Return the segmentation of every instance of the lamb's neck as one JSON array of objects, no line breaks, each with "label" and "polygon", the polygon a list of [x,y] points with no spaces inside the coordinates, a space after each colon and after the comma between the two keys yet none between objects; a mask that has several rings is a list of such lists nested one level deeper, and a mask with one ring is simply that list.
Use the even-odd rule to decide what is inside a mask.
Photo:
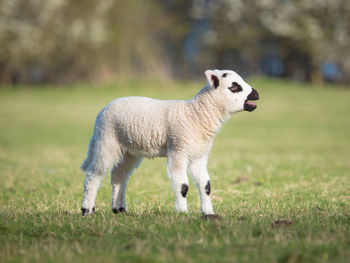
[{"label": "lamb's neck", "polygon": [[204,132],[206,137],[210,138],[214,137],[221,127],[223,122],[228,118],[226,110],[217,103],[216,102],[215,98],[211,92],[209,87],[204,87],[195,97],[188,101],[189,109],[190,114],[194,122],[195,122],[202,128]]}]

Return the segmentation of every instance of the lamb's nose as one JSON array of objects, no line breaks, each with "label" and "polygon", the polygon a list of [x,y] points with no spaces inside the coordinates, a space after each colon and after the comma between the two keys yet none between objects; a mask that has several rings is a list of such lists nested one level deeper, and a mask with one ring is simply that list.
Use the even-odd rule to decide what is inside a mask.
[{"label": "lamb's nose", "polygon": [[259,95],[258,92],[254,89],[252,89],[252,92],[248,95],[247,99],[250,100],[257,100],[259,99]]}]

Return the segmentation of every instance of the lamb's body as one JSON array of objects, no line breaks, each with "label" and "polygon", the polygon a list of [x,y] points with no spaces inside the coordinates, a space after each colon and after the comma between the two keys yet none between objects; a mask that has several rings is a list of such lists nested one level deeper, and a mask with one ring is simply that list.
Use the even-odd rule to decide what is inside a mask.
[{"label": "lamb's body", "polygon": [[168,116],[169,110],[181,102],[169,101],[163,101],[140,97],[131,97],[114,101],[108,108],[112,113],[117,112],[119,114],[114,114],[112,124],[113,125],[112,129],[121,145],[123,151],[131,154],[150,158],[159,157],[165,157],[167,152],[167,137],[168,133],[167,128]]},{"label": "lamb's body", "polygon": [[[103,109],[98,115],[95,126],[94,137],[101,138],[108,138],[106,143],[117,156],[123,155],[127,152],[134,155],[151,158],[155,157],[166,156],[166,143],[167,131],[166,127],[168,111],[168,108],[178,103],[174,101],[163,101],[142,97],[128,97],[114,100]],[[117,162],[117,159],[112,162]],[[93,162],[91,164],[93,169]]]},{"label": "lamb's body", "polygon": [[[109,104],[98,114],[95,125],[94,134],[91,140],[93,145],[89,150],[89,156],[82,166],[83,170],[93,172],[97,170],[105,171],[109,169],[113,164],[118,163],[119,159],[127,153],[136,156],[151,158],[158,157],[167,157],[171,151],[181,152],[189,159],[193,160],[209,152],[215,135],[225,117],[225,113],[216,108],[212,103],[206,103],[213,100],[209,88],[205,86],[197,96],[188,101],[176,100],[165,101],[142,97],[131,97],[116,99]],[[112,162],[112,164],[106,163],[101,163],[101,156],[98,155],[109,156],[109,158],[102,158],[106,162]]]},{"label": "lamb's body", "polygon": [[158,157],[168,157],[168,175],[172,181],[175,194],[175,210],[180,211],[187,211],[186,197],[188,182],[186,174],[188,165],[191,173],[199,189],[202,202],[202,211],[206,214],[214,214],[209,197],[210,189],[209,176],[206,169],[207,160],[215,135],[220,128],[223,121],[227,119],[232,113],[226,103],[225,96],[209,86],[205,86],[193,99],[186,101],[177,100],[165,101],[141,97],[131,97],[116,99],[106,106],[97,116],[93,135],[90,142],[88,156],[81,168],[86,172],[84,198],[82,208],[83,214],[92,212],[98,188],[104,174],[113,167],[111,184],[113,188],[112,199],[112,208],[114,212],[125,211],[125,190],[127,181],[133,169],[139,165],[143,157],[151,158]]}]

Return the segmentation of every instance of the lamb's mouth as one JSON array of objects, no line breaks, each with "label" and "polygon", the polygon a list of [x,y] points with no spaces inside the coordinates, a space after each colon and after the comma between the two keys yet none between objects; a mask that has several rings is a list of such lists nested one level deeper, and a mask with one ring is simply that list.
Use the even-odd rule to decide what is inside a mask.
[{"label": "lamb's mouth", "polygon": [[251,112],[251,111],[255,110],[257,106],[254,102],[246,100],[244,104],[244,110],[247,111]]},{"label": "lamb's mouth", "polygon": [[250,93],[245,101],[244,106],[244,110],[247,111],[251,112],[251,111],[255,110],[257,106],[252,100],[259,100],[259,96],[258,92],[254,89],[253,88],[251,93]]}]

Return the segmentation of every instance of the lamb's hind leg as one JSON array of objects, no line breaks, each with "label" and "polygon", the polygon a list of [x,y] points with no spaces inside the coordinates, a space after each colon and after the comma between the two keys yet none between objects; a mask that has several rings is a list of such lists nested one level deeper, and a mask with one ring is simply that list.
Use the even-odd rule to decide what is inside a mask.
[{"label": "lamb's hind leg", "polygon": [[119,145],[111,139],[109,139],[107,144],[105,138],[101,136],[93,145],[90,145],[89,153],[91,152],[88,158],[84,163],[82,167],[86,172],[86,175],[84,185],[84,192],[81,211],[83,215],[90,214],[94,212],[95,208],[95,201],[98,190],[106,172],[110,170],[113,164],[119,160],[121,156],[121,151]]},{"label": "lamb's hind leg", "polygon": [[104,177],[104,173],[93,173],[87,172],[86,175],[84,183],[84,192],[82,205],[81,209],[82,213],[82,215],[92,214],[95,210],[95,201],[97,193],[97,192]]},{"label": "lamb's hind leg", "polygon": [[125,207],[125,193],[128,180],[134,169],[138,167],[142,161],[142,157],[139,157],[128,154],[126,154],[122,160],[118,164],[113,167],[111,174],[112,196],[112,211],[115,213],[126,212]]}]

